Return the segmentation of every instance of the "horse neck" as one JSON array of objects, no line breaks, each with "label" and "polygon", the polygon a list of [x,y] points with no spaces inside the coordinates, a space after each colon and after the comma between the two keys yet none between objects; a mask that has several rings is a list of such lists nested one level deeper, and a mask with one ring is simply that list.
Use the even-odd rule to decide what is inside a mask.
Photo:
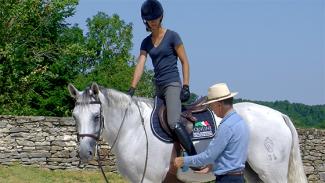
[{"label": "horse neck", "polygon": [[105,121],[104,138],[106,135],[106,139],[110,145],[115,144],[113,143],[118,143],[119,139],[123,138],[128,135],[125,133],[136,133],[134,132],[141,124],[141,117],[139,111],[143,114],[143,108],[144,102],[139,102],[138,99],[132,99],[128,96],[120,92],[114,90],[108,89],[106,93],[102,93],[102,95],[99,95],[101,102],[102,100],[103,113]]}]

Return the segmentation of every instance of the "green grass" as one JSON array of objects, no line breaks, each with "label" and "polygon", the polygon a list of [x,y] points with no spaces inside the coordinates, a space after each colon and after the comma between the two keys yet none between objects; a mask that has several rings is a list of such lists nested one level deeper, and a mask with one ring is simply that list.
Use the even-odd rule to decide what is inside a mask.
[{"label": "green grass", "polygon": [[[30,166],[14,165],[12,166],[0,166],[0,182],[3,183],[84,183],[101,183],[106,182],[98,169],[98,171],[94,170],[89,171],[83,170],[51,170]],[[126,183],[127,181],[117,174],[113,173],[106,173],[107,179],[108,177],[109,182],[120,183]]]}]

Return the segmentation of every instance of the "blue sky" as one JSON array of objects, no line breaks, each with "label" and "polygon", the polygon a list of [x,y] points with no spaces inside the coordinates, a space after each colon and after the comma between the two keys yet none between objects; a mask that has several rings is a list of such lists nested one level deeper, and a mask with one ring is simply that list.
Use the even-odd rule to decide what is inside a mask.
[{"label": "blue sky", "polygon": [[[325,104],[325,0],[206,0],[202,1],[194,0],[161,0],[164,10],[163,26],[179,33],[183,41],[190,63],[190,85],[191,91],[199,95],[206,95],[208,87],[216,83],[223,82],[227,83],[231,91],[239,91],[238,98],[267,101],[284,100],[312,105],[317,104]],[[86,19],[91,17],[101,11],[109,15],[118,14],[125,22],[133,24],[133,48],[131,53],[137,57],[142,39],[148,34],[145,29],[140,16],[140,9],[143,1],[135,0],[81,0],[77,7],[76,14],[66,21],[72,24],[77,24],[86,31]],[[147,61],[147,68],[152,68],[151,59]]]}]

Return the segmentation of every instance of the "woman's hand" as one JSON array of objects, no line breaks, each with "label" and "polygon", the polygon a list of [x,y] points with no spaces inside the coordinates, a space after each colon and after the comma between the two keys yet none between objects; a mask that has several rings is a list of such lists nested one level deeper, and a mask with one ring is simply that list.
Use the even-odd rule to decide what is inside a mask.
[{"label": "woman's hand", "polygon": [[183,85],[183,87],[182,87],[180,96],[181,102],[185,102],[189,100],[190,98],[190,93],[189,86],[187,85]]}]

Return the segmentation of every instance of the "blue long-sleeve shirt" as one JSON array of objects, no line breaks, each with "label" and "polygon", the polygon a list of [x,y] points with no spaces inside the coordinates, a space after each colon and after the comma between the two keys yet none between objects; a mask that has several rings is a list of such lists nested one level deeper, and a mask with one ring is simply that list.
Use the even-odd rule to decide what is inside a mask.
[{"label": "blue long-sleeve shirt", "polygon": [[188,156],[184,157],[184,165],[197,167],[206,165],[213,164],[213,171],[215,175],[222,175],[230,172],[234,172],[242,170],[245,168],[245,163],[247,159],[247,155],[249,136],[249,132],[248,127],[244,120],[234,111],[231,111],[223,118],[218,128],[216,136],[212,140],[205,151],[193,156]]}]

